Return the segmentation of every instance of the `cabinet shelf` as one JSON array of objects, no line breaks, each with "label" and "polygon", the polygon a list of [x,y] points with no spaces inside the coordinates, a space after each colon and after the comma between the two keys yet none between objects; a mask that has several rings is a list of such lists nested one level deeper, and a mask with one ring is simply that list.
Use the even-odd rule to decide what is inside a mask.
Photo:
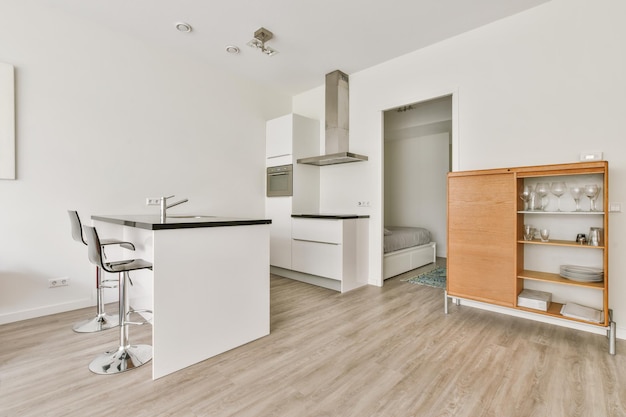
[{"label": "cabinet shelf", "polygon": [[604,282],[584,282],[576,281],[561,277],[559,274],[553,273],[544,272],[527,270],[523,270],[517,277],[521,279],[526,279],[530,280],[548,282],[567,285],[574,286],[604,290]]},{"label": "cabinet shelf", "polygon": [[563,316],[560,312],[563,306],[561,303],[551,302],[549,307],[547,311],[538,310],[524,307],[516,306],[517,309],[530,312],[544,315],[568,320],[575,321],[587,324],[604,327],[607,326],[603,323],[599,323],[582,320],[570,317]]},{"label": "cabinet shelf", "polygon": [[559,246],[574,247],[578,248],[595,249],[604,249],[604,246],[594,246],[585,244],[581,244],[574,241],[563,240],[551,239],[547,242],[543,242],[539,239],[534,239],[529,241],[525,240],[518,240],[518,244],[534,244],[538,245]]}]

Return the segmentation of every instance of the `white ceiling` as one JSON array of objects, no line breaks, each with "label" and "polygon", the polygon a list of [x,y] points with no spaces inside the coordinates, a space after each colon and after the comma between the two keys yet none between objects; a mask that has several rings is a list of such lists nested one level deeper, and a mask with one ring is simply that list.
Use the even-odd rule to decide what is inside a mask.
[{"label": "white ceiling", "polygon": [[[165,47],[175,48],[183,53],[192,55],[226,71],[238,74],[269,85],[291,95],[322,85],[326,73],[339,69],[349,74],[353,73],[549,1],[543,0],[273,0],[39,0],[45,4],[62,10],[82,19],[87,19]],[[269,57],[245,45],[260,26],[274,32],[274,38],[266,44],[279,51],[277,55]],[[174,29],[175,22],[188,22],[194,29],[189,33],[181,33]],[[241,51],[237,56],[225,52],[226,45],[237,45]]]}]

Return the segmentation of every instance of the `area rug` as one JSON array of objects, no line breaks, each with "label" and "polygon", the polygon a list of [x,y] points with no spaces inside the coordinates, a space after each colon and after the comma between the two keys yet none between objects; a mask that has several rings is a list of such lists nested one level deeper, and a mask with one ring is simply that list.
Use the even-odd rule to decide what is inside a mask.
[{"label": "area rug", "polygon": [[445,267],[438,267],[430,271],[422,273],[415,277],[409,279],[406,281],[413,284],[417,284],[424,285],[444,289],[446,288],[446,278],[447,272]]}]

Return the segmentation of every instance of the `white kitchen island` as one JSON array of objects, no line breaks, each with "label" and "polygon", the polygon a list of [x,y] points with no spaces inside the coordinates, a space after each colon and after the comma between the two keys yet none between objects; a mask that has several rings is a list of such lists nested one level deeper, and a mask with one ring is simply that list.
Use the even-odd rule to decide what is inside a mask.
[{"label": "white kitchen island", "polygon": [[[142,258],[153,263],[153,270],[132,271],[131,276],[134,285],[130,289],[132,309],[152,309],[152,341],[153,351],[152,368],[153,380],[269,334],[269,220],[240,219],[208,216],[169,217],[163,223],[157,215],[123,215],[101,216],[91,216],[100,238],[117,238],[135,243],[136,251],[125,251],[119,254],[119,258]],[[133,330],[131,326],[129,342],[133,345]]]}]

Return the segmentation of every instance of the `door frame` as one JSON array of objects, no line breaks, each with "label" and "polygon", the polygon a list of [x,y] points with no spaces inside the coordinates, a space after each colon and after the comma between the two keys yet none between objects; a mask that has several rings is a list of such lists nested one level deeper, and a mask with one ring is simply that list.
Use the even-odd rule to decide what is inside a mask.
[{"label": "door frame", "polygon": [[384,161],[384,112],[411,104],[419,104],[447,96],[451,97],[452,116],[451,125],[451,145],[450,154],[451,158],[450,171],[460,171],[460,165],[459,157],[460,153],[458,124],[459,116],[459,93],[458,88],[450,88],[423,94],[408,100],[392,105],[385,109],[380,110],[381,126],[380,140],[381,158],[380,200],[382,203],[380,213],[381,217],[380,238],[380,253],[381,259],[377,285],[382,287],[384,283],[383,275],[384,261],[384,250],[383,252],[385,207],[384,202],[384,176],[385,172]]}]

